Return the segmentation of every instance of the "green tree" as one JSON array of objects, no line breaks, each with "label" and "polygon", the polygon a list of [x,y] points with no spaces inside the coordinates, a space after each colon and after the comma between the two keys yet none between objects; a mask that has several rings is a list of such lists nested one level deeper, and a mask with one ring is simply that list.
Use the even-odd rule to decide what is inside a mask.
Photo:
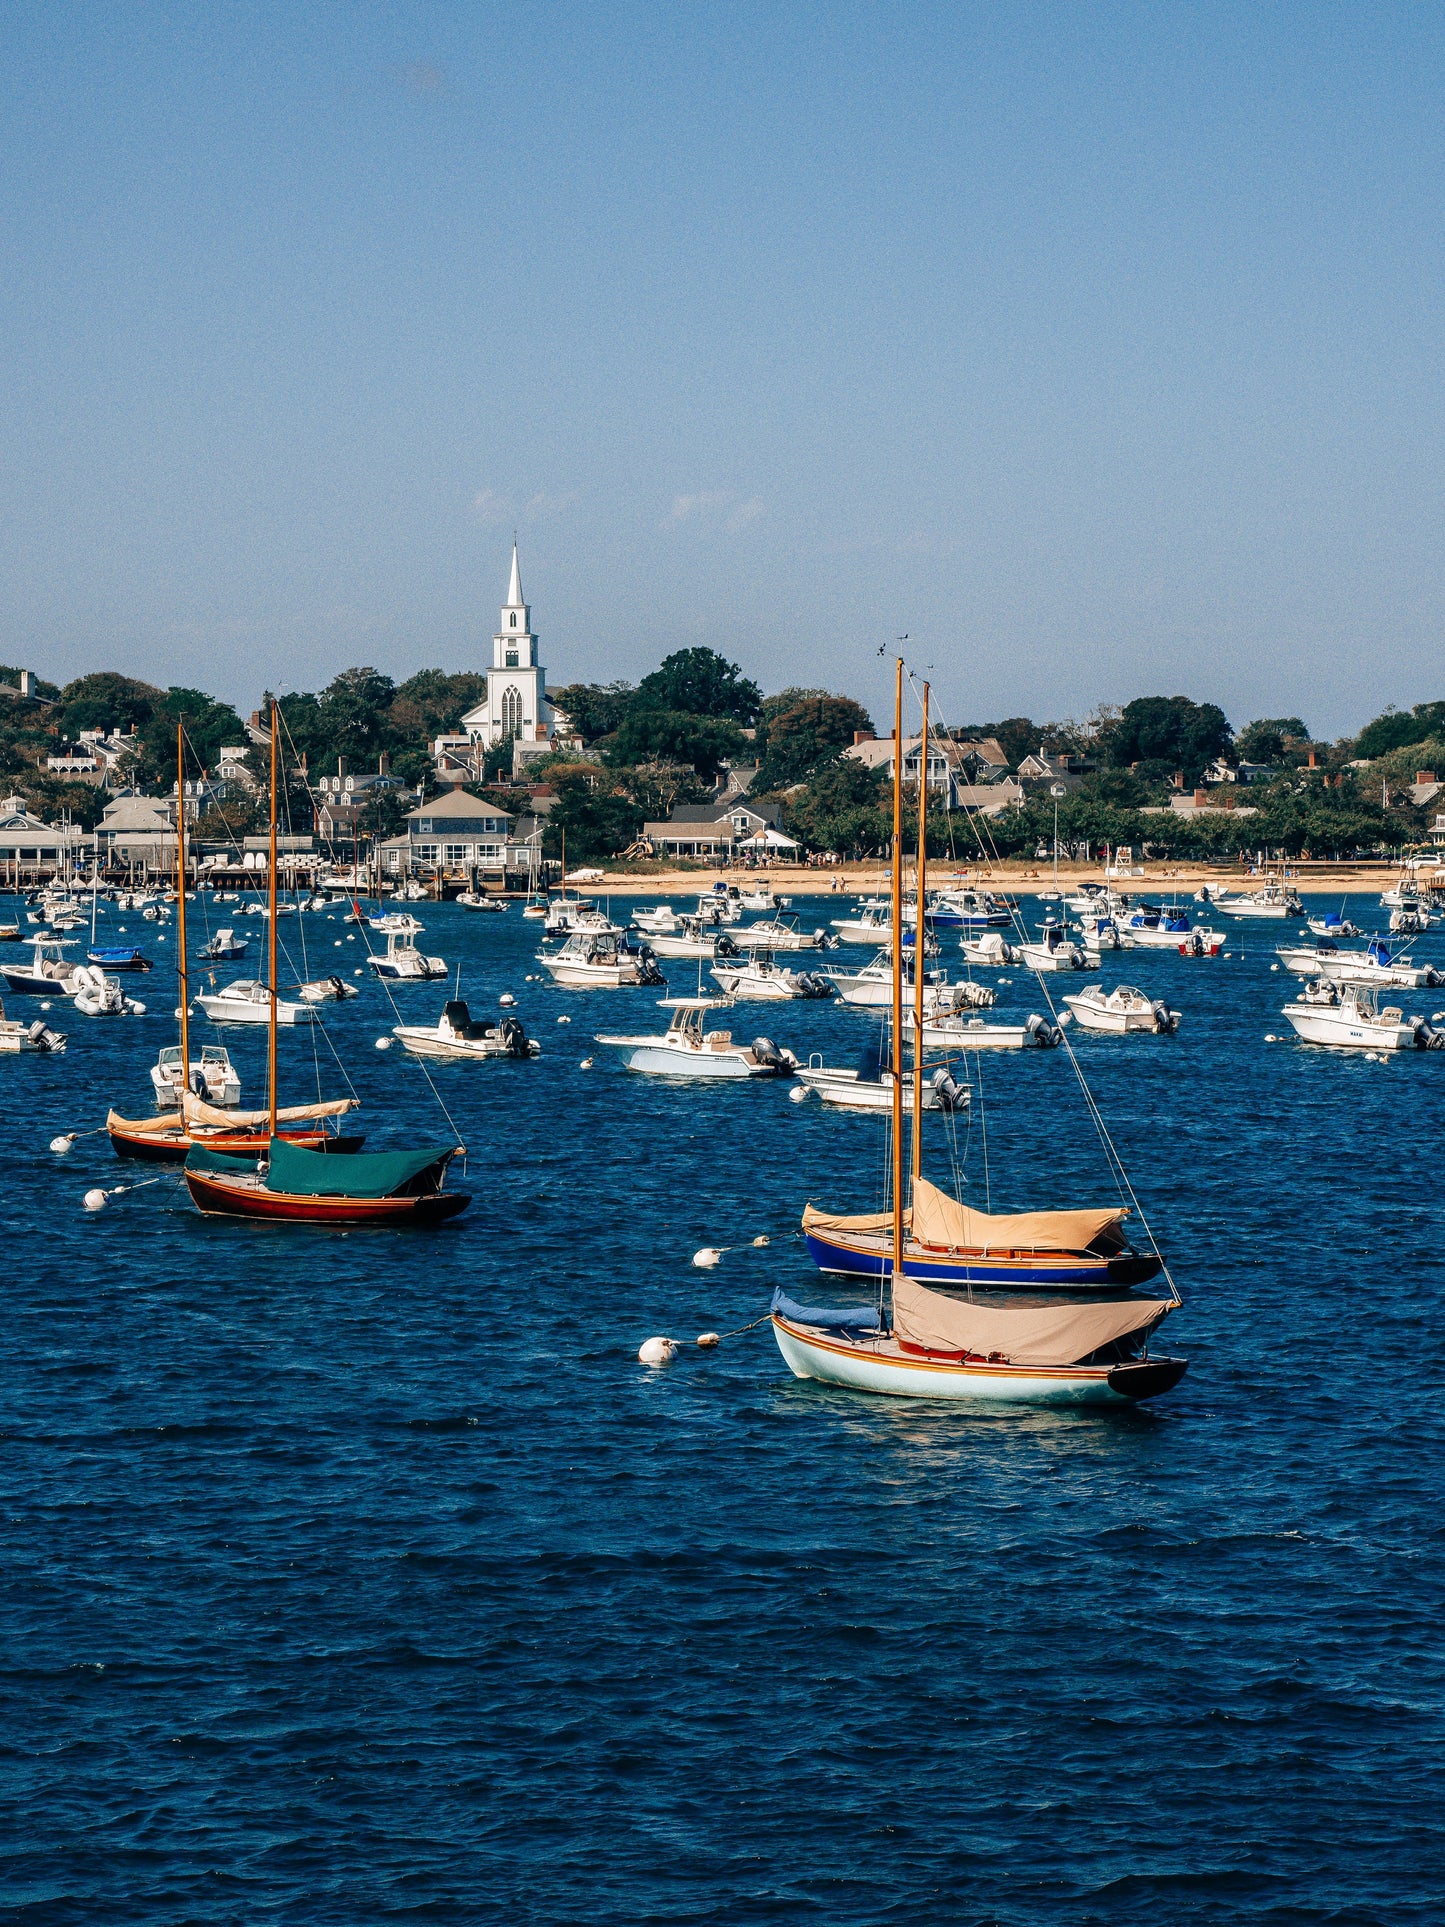
[{"label": "green tree", "polygon": [[1183,771],[1186,788],[1194,786],[1208,763],[1231,748],[1232,732],[1225,714],[1216,704],[1197,704],[1185,696],[1136,698],[1125,706],[1109,741],[1110,761],[1117,767],[1136,763]]},{"label": "green tree", "polygon": [[235,711],[202,691],[175,686],[163,693],[140,732],[138,772],[145,783],[167,787],[176,779],[176,727],[179,722],[185,731],[186,771],[189,776],[216,769],[221,746],[245,741],[243,726]]},{"label": "green tree", "polygon": [[686,713],[694,716],[727,719],[741,725],[751,725],[757,718],[763,700],[758,686],[744,676],[740,668],[710,648],[699,647],[673,652],[638,685],[634,707]]},{"label": "green tree", "polygon": [[86,675],[65,686],[60,692],[61,710],[58,722],[67,739],[74,739],[81,730],[142,730],[166,695],[160,688],[113,671],[101,671]]},{"label": "green tree", "polygon": [[485,672],[446,672],[438,668],[418,671],[397,687],[390,706],[389,723],[398,748],[404,743],[425,748],[438,735],[458,732],[462,716],[486,699],[487,678]]},{"label": "green tree", "polygon": [[664,761],[688,763],[703,777],[714,777],[723,762],[737,759],[747,750],[747,741],[736,723],[724,718],[673,710],[633,707],[617,731],[600,746],[605,763],[614,768]]},{"label": "green tree", "polygon": [[626,681],[615,681],[609,684],[573,683],[548,692],[549,699],[566,717],[585,745],[610,735],[620,727],[637,693]]},{"label": "green tree", "polygon": [[644,819],[640,807],[595,765],[573,765],[553,768],[549,783],[557,792],[557,799],[547,817],[543,835],[543,853],[550,857],[561,857],[564,833],[568,865],[614,856],[635,841]]},{"label": "green tree", "polygon": [[1309,740],[1309,731],[1301,718],[1292,716],[1281,718],[1261,718],[1249,723],[1239,732],[1235,742],[1235,750],[1240,761],[1272,765],[1284,756],[1286,738]]},{"label": "green tree", "polygon": [[891,835],[891,818],[885,805],[886,780],[881,771],[869,769],[854,759],[841,757],[819,766],[802,789],[791,794],[784,804],[784,821],[788,832],[812,849],[852,857],[870,854],[886,845]]},{"label": "green tree", "polygon": [[784,698],[769,698],[764,705],[757,738],[761,757],[753,787],[758,793],[779,789],[801,781],[825,759],[838,756],[860,731],[872,732],[873,724],[866,710],[853,699],[821,692],[784,692]]},{"label": "green tree", "polygon": [[1389,709],[1371,721],[1360,734],[1355,744],[1358,757],[1372,759],[1421,742],[1434,735],[1445,734],[1445,700],[1418,704],[1408,712]]}]

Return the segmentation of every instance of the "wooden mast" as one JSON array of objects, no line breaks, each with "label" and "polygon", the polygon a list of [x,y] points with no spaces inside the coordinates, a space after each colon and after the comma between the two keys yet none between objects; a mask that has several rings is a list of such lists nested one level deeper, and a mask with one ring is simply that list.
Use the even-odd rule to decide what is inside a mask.
[{"label": "wooden mast", "polygon": [[278,1016],[277,971],[277,708],[274,696],[271,702],[270,727],[269,910],[268,951],[269,1003],[268,1034],[268,1089],[269,1135],[274,1138],[277,1127],[277,1038]]},{"label": "wooden mast", "polygon": [[917,895],[914,960],[915,983],[914,1014],[915,1025],[913,1059],[914,1077],[912,1123],[912,1178],[915,1191],[921,1168],[921,1128],[923,1093],[925,943],[925,894],[929,738],[929,682],[923,684],[916,874]]},{"label": "wooden mast", "polygon": [[892,1012],[893,1248],[893,1274],[895,1278],[903,1271],[903,1189],[904,1167],[903,1144],[902,945],[902,714],[903,658],[896,658],[892,859],[891,937],[892,943]]},{"label": "wooden mast", "polygon": [[183,1091],[190,1088],[189,1007],[186,911],[186,862],[183,757],[183,725],[177,722],[177,882],[180,1009],[180,1039]]}]

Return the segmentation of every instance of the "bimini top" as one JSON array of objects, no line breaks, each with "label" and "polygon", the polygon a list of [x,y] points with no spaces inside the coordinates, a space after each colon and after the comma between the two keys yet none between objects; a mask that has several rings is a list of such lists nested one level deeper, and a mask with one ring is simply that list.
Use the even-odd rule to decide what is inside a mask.
[{"label": "bimini top", "polygon": [[[1127,1214],[1127,1206],[998,1215],[981,1212],[963,1204],[921,1177],[915,1184],[912,1209],[904,1213],[905,1224],[918,1244],[948,1250],[988,1251],[995,1250],[1080,1251],[1100,1243],[1117,1248],[1123,1243],[1118,1228]],[[892,1213],[884,1212],[843,1217],[819,1212],[810,1204],[804,1211],[803,1227],[858,1232],[883,1232],[892,1227]]]}]

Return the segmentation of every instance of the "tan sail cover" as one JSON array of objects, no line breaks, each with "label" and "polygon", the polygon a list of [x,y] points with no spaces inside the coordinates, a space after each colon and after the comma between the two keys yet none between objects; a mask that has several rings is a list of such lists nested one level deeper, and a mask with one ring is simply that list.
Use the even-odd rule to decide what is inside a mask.
[{"label": "tan sail cover", "polygon": [[[919,1179],[915,1184],[913,1210],[903,1212],[905,1230],[921,1244],[949,1250],[987,1251],[991,1250],[1078,1251],[1103,1238],[1106,1250],[1122,1243],[1117,1228],[1128,1213],[1124,1207],[998,1215],[981,1212],[960,1203],[929,1182]],[[803,1214],[803,1228],[853,1233],[885,1233],[892,1230],[891,1212],[843,1216],[818,1212],[810,1203]]]},{"label": "tan sail cover", "polygon": [[136,1134],[155,1134],[178,1131],[180,1127],[179,1115],[174,1111],[139,1120],[126,1120],[112,1109],[108,1112],[106,1124],[108,1130]]},{"label": "tan sail cover", "polygon": [[893,1324],[896,1337],[933,1351],[956,1353],[962,1351],[984,1357],[997,1352],[1014,1364],[1071,1365],[1117,1339],[1152,1328],[1171,1307],[1168,1301],[1142,1300],[1073,1303],[1050,1306],[986,1306],[950,1298],[899,1275],[893,1282]]},{"label": "tan sail cover", "polygon": [[[181,1092],[182,1111],[187,1125],[240,1129],[266,1126],[271,1118],[268,1110],[228,1110],[212,1105],[189,1092]],[[343,1098],[310,1105],[279,1107],[276,1113],[277,1121],[285,1123],[306,1121],[341,1115],[357,1107],[359,1099]]]}]

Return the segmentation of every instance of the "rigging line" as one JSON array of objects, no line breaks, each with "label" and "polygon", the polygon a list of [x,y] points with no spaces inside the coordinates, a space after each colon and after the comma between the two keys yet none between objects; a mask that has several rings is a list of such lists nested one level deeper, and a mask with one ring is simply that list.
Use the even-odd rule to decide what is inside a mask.
[{"label": "rigging line", "polygon": [[[466,1148],[463,1137],[444,1101],[424,1058],[414,1056],[409,1052],[405,1055],[423,1074],[442,1113],[456,1138],[458,1146],[464,1153]],[[389,981],[384,977],[379,977],[378,981],[386,995],[398,1024],[402,1022],[402,1014],[397,1004]],[[360,926],[369,958],[375,954],[370,946],[369,925],[363,921]]]}]

